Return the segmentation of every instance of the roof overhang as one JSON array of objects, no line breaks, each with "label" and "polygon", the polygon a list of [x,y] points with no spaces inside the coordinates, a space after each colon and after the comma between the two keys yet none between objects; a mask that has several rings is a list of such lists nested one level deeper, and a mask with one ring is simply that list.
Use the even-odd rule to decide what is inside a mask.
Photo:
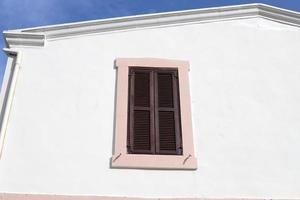
[{"label": "roof overhang", "polygon": [[24,46],[33,46],[44,47],[46,40],[51,40],[73,36],[99,33],[141,28],[182,25],[192,23],[205,23],[223,20],[228,20],[246,18],[260,17],[295,26],[300,26],[300,13],[263,4],[244,4],[246,5],[231,6],[200,9],[190,10],[162,13],[142,15],[108,19],[88,21],[39,27],[33,28],[13,30],[3,32],[7,47]]}]

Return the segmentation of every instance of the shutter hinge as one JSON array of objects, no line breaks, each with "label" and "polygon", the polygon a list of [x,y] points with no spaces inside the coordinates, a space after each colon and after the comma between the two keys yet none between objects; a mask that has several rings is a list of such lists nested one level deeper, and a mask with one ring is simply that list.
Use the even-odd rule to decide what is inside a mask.
[{"label": "shutter hinge", "polygon": [[182,152],[182,147],[178,147],[177,150],[177,154],[180,155],[181,155],[183,151]]},{"label": "shutter hinge", "polygon": [[130,73],[129,72],[128,77],[132,77],[134,75],[133,71],[132,73]]},{"label": "shutter hinge", "polygon": [[130,70],[128,74],[128,76],[133,76],[134,75],[134,71]]}]

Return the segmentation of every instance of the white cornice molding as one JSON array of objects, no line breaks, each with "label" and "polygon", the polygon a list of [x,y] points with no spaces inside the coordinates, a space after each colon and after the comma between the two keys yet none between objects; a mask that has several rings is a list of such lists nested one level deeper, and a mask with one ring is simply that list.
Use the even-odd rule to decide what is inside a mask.
[{"label": "white cornice molding", "polygon": [[267,5],[263,4],[248,4],[244,5],[232,6],[190,10],[143,15],[90,21],[47,26],[3,32],[8,47],[15,46],[44,46],[46,38],[48,40],[73,36],[105,32],[116,31],[140,28],[164,26],[168,26],[181,25],[189,23],[200,23],[224,20],[257,17],[261,17],[296,26],[300,26],[300,13],[295,12]]},{"label": "white cornice molding", "polygon": [[258,16],[264,17],[267,18],[280,22],[300,27],[300,13],[288,10],[275,7],[263,4],[257,4],[257,7],[259,11]]},{"label": "white cornice molding", "polygon": [[9,48],[20,46],[36,46],[43,47],[45,42],[45,35],[40,33],[32,33],[24,32],[8,31],[4,31],[3,34],[5,39],[6,45]]}]

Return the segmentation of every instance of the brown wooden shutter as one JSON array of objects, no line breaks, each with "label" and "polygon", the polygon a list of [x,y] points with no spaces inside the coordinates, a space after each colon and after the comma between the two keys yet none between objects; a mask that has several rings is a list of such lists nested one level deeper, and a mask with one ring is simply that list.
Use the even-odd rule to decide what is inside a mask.
[{"label": "brown wooden shutter", "polygon": [[154,138],[154,112],[153,97],[153,91],[152,87],[153,83],[153,72],[150,70],[146,70],[131,68],[129,74],[129,120],[128,149],[129,153],[137,153],[150,154],[155,153]]},{"label": "brown wooden shutter", "polygon": [[128,132],[127,145],[129,153],[138,154],[169,154],[182,155],[181,129],[180,124],[180,117],[179,96],[178,87],[177,70],[169,69],[145,68],[131,67],[129,71],[129,93]]},{"label": "brown wooden shutter", "polygon": [[180,114],[179,103],[179,97],[178,86],[177,71],[163,70],[158,70],[155,74],[155,97],[155,108],[156,130],[156,153],[161,154],[175,154],[179,155],[182,154],[181,130],[180,123],[180,119],[179,112]]}]

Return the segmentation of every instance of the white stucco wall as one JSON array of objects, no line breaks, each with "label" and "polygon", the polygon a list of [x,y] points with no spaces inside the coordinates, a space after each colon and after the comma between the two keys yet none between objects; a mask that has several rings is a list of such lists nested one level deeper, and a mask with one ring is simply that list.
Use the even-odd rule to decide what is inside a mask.
[{"label": "white stucco wall", "polygon": [[[22,48],[23,56],[0,164],[0,192],[66,194],[81,194],[109,196],[170,197],[207,197],[288,198],[300,198],[300,58],[300,28],[258,18],[160,28],[131,30],[49,41],[44,48]],[[194,171],[111,169],[109,163],[113,146],[114,105],[115,97],[115,77],[114,60],[118,57],[152,57],[188,60],[191,66],[190,75],[195,149],[198,160],[198,169]]]}]

